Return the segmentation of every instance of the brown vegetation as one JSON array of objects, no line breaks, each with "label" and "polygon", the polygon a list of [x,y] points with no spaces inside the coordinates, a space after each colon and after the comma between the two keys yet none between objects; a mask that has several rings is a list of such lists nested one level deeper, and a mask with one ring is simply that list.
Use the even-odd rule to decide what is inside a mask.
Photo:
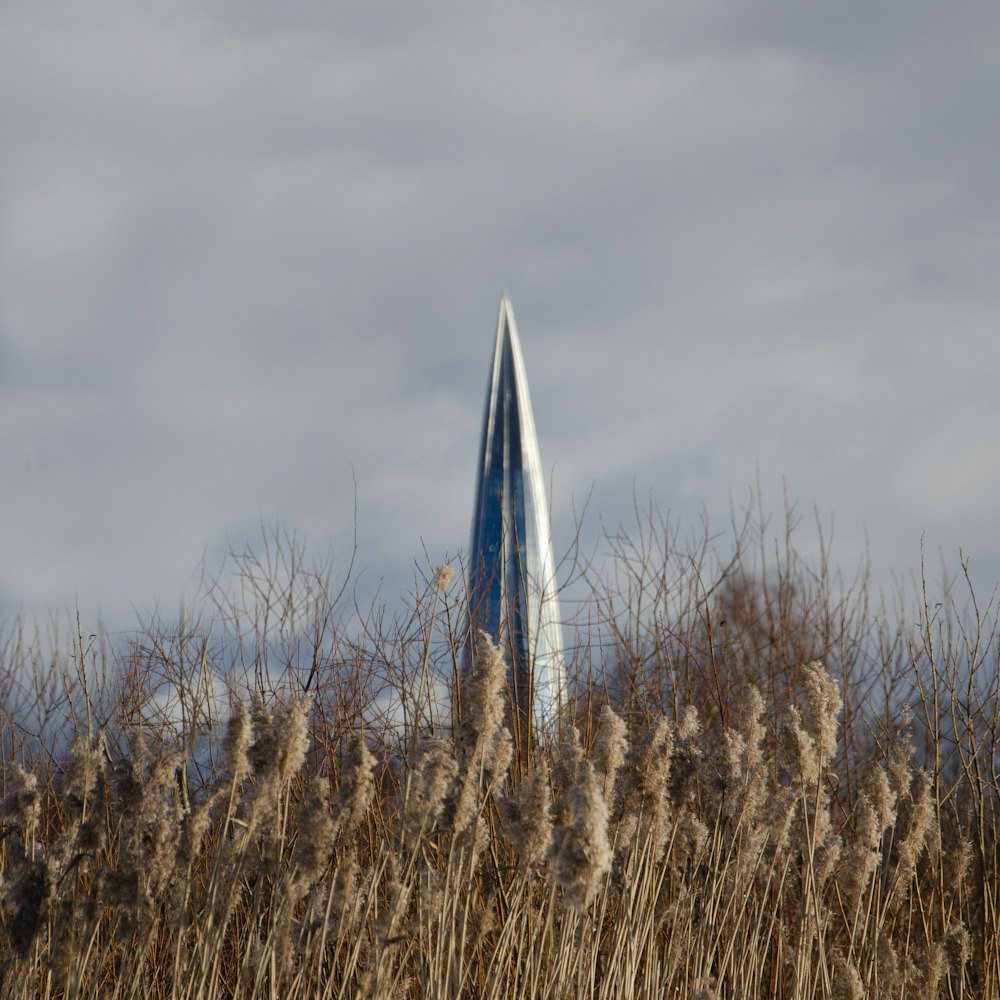
[{"label": "brown vegetation", "polygon": [[748,517],[721,561],[708,532],[684,546],[654,510],[615,538],[606,571],[578,565],[572,715],[526,756],[514,753],[504,714],[505,664],[487,643],[471,677],[458,678],[462,617],[459,578],[429,570],[417,584],[406,616],[341,611],[327,566],[306,570],[294,538],[270,539],[261,555],[241,554],[237,588],[209,587],[202,624],[150,628],[120,650],[79,630],[64,652],[58,631],[44,642],[15,623],[3,635],[0,969],[4,997],[50,997],[996,997],[1000,991],[997,861],[1000,637],[996,607],[919,594],[914,619],[874,604],[865,572],[845,586],[832,575],[823,544],[812,562],[796,555],[789,530],[772,556],[764,526]]}]

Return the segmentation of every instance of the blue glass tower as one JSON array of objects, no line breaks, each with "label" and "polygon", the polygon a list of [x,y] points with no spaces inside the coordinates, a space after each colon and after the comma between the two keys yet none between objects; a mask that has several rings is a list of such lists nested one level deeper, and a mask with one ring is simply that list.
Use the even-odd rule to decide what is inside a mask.
[{"label": "blue glass tower", "polygon": [[536,727],[555,721],[566,697],[562,638],[549,519],[542,469],[524,365],[513,310],[506,293],[501,297],[492,368],[487,392],[471,536],[469,575],[469,636],[466,651],[466,667],[481,629],[498,641],[509,665],[508,680],[515,727],[523,727],[530,719]]}]

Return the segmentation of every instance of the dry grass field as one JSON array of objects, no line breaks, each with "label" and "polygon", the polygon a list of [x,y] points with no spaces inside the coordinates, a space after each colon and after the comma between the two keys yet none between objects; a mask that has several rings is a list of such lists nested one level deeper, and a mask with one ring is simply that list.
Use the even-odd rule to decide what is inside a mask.
[{"label": "dry grass field", "polygon": [[890,605],[873,597],[864,570],[848,582],[833,575],[823,544],[811,561],[749,517],[721,547],[707,531],[685,542],[654,510],[608,540],[609,561],[571,565],[574,701],[566,720],[532,742],[510,736],[503,657],[488,645],[468,678],[460,676],[462,573],[419,572],[405,614],[358,610],[324,565],[306,568],[297,541],[279,534],[234,559],[235,581],[207,587],[202,617],[173,628],[151,626],[120,641],[53,629],[43,637],[15,620],[1,633],[0,996],[11,997],[527,998],[1000,997],[997,855],[1000,633],[995,602],[927,584]]}]

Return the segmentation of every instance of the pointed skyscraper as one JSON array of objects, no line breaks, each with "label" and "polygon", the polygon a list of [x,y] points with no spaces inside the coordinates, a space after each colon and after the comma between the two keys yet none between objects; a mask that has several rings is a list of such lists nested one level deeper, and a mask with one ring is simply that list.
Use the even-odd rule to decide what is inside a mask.
[{"label": "pointed skyscraper", "polygon": [[523,360],[513,310],[506,293],[501,298],[492,368],[487,394],[472,527],[469,571],[470,625],[466,667],[480,629],[497,639],[510,667],[509,679],[516,728],[532,717],[535,727],[554,720],[566,698],[565,668],[549,518],[543,474]]}]

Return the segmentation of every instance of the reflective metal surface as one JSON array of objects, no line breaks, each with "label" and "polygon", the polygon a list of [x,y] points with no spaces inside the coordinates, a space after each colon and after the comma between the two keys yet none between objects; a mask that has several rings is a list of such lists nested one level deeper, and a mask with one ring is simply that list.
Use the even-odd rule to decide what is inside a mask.
[{"label": "reflective metal surface", "polygon": [[521,349],[511,303],[506,294],[501,298],[492,369],[487,393],[470,546],[470,625],[466,656],[467,669],[480,628],[498,640],[510,666],[509,679],[512,702],[522,723],[531,717],[537,726],[553,722],[565,700],[565,666],[549,519],[544,480]]}]

